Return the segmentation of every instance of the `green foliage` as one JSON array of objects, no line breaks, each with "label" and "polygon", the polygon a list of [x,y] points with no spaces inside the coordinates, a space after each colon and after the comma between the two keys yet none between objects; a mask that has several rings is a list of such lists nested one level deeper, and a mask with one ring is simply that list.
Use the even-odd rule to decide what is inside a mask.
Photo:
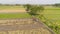
[{"label": "green foliage", "polygon": [[59,20],[60,16],[60,8],[58,7],[48,6],[43,7],[45,8],[43,12],[42,11],[42,15],[40,15],[36,16],[40,18],[39,19],[43,22],[50,28],[57,34],[60,34],[60,18]]},{"label": "green foliage", "polygon": [[29,14],[32,15],[38,15],[45,9],[41,6],[32,6],[30,9],[30,10]]},{"label": "green foliage", "polygon": [[58,3],[53,6],[60,7],[60,3]]},{"label": "green foliage", "polygon": [[31,6],[30,4],[26,4],[25,6],[24,4],[24,9],[25,7],[27,12],[30,10]]},{"label": "green foliage", "polygon": [[0,19],[5,19],[8,18],[6,19],[13,18],[30,18],[31,16],[27,13],[0,13]]},{"label": "green foliage", "polygon": [[23,6],[25,7],[27,12],[31,15],[37,15],[41,13],[44,9],[43,7],[38,5],[33,5],[27,4]]}]

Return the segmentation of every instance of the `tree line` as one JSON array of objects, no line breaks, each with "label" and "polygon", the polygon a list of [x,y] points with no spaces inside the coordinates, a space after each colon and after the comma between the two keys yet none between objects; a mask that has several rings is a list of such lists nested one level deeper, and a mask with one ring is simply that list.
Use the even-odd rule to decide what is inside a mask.
[{"label": "tree line", "polygon": [[21,6],[23,4],[0,4],[0,6]]}]

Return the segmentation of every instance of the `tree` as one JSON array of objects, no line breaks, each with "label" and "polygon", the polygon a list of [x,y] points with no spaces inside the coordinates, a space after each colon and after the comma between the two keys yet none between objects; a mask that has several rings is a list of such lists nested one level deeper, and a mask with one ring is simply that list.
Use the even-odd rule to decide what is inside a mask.
[{"label": "tree", "polygon": [[31,5],[30,4],[26,4],[25,6],[24,4],[24,8],[26,8],[26,10],[28,13],[31,7]]},{"label": "tree", "polygon": [[20,6],[20,4],[15,4],[15,6]]},{"label": "tree", "polygon": [[32,17],[33,15],[33,19],[36,15],[42,15],[39,13],[43,12],[44,8],[42,6],[38,5],[33,5],[27,4],[23,6],[26,8],[27,13],[29,13]]},{"label": "tree", "polygon": [[30,10],[29,14],[35,16],[33,15],[38,15],[45,9],[41,6],[32,6],[31,8],[30,6]]},{"label": "tree", "polygon": [[59,7],[60,7],[60,3],[56,3],[58,4],[54,4],[54,6]]}]

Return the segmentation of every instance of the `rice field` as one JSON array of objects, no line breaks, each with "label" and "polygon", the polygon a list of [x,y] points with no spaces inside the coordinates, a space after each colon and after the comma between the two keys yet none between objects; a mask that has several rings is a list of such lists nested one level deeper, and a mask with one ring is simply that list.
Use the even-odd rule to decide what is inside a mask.
[{"label": "rice field", "polygon": [[59,24],[56,25],[60,25],[59,22],[60,24],[60,8],[58,7],[45,7],[45,9],[43,13],[46,19],[48,19]]},{"label": "rice field", "polygon": [[24,7],[22,6],[7,6],[3,5],[1,6],[0,4],[0,10],[14,10],[21,9],[22,10],[23,9],[24,11]]},{"label": "rice field", "polygon": [[[59,18],[60,18],[60,8],[57,7],[45,7],[45,10],[44,10],[43,15],[44,15],[44,17],[46,17],[46,19],[53,21],[53,22],[57,22],[53,24],[59,25],[58,26],[60,26],[60,19]],[[10,18],[12,19],[12,18],[30,18],[32,16],[27,13],[0,13],[0,19],[7,19],[7,18],[9,19]],[[23,7],[19,7],[19,6],[13,6],[12,8],[11,6],[4,6],[2,7],[2,6],[0,6],[1,7],[0,10],[25,10]],[[46,30],[44,31],[45,30],[37,31],[37,33],[35,32],[35,30],[33,32],[35,32],[35,33],[32,34],[41,34],[41,31],[43,31],[42,34],[46,34],[46,33],[43,33],[43,32],[45,32]],[[16,33],[16,34],[19,34],[19,33],[16,33],[15,31],[12,31],[10,32],[9,30],[7,33],[5,32],[7,34],[9,33],[9,34],[15,34]],[[24,33],[21,34],[28,34],[28,31],[26,32],[24,31]],[[1,32],[1,34],[4,34]],[[19,32],[22,30],[18,31]],[[49,32],[48,34],[50,34]],[[15,33],[12,32],[15,32]],[[31,33],[29,32],[31,34]],[[32,31],[32,30],[31,30]]]},{"label": "rice field", "polygon": [[0,13],[0,19],[5,19],[9,18],[7,19],[12,18],[30,18],[32,16],[27,13]]},{"label": "rice field", "polygon": [[[39,29],[35,29],[29,30],[21,30],[9,31],[1,31],[0,34],[52,34],[47,30],[42,28]],[[44,32],[45,33],[43,33],[43,32]]]},{"label": "rice field", "polygon": [[[53,34],[55,32],[51,32],[53,31],[51,30],[42,23],[40,22],[35,21],[32,19],[27,19],[23,18],[25,19],[1,19],[0,22],[0,34]],[[4,21],[4,22],[3,23],[3,21]],[[43,33],[43,32],[44,32],[45,33]]]},{"label": "rice field", "polygon": [[[56,32],[56,34],[60,34],[59,31],[60,33],[60,8],[58,7],[48,6],[47,8],[46,6],[44,12],[41,13],[44,15],[45,19],[47,22],[46,21],[47,26],[48,26]],[[44,20],[44,19],[43,18],[43,20]],[[58,29],[55,29],[56,28]]]}]

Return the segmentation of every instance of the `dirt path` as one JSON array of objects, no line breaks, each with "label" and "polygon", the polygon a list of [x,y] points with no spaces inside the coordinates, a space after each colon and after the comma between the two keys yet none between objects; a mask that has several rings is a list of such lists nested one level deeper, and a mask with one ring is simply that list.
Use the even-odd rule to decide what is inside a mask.
[{"label": "dirt path", "polygon": [[21,10],[17,9],[18,10],[0,10],[0,13],[11,13],[22,12],[27,12],[25,10]]}]

